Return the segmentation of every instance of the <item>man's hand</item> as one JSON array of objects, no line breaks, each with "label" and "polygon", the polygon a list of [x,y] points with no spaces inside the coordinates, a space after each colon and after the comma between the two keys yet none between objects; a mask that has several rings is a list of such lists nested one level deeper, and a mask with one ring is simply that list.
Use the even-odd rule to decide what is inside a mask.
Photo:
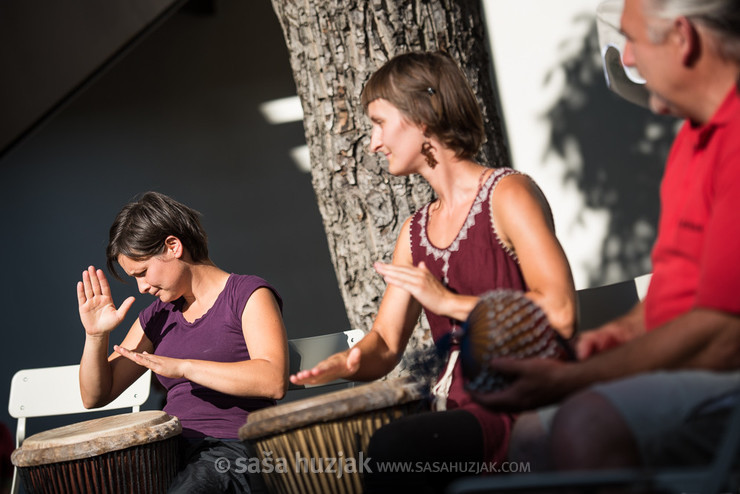
[{"label": "man's hand", "polygon": [[568,382],[567,371],[575,364],[563,362],[557,359],[535,358],[524,359],[500,358],[491,360],[489,366],[492,371],[512,379],[512,383],[502,390],[490,392],[479,392],[469,391],[473,400],[493,410],[511,412],[516,412],[532,409],[559,401],[573,390],[572,383]]}]

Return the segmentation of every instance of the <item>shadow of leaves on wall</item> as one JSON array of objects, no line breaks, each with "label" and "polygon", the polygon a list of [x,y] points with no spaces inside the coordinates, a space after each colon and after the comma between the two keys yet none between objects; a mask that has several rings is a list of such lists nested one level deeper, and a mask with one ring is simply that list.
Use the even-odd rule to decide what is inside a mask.
[{"label": "shadow of leaves on wall", "polygon": [[[594,19],[586,15],[575,18],[575,23],[591,23],[584,38],[566,40],[560,49],[569,53],[547,73],[544,83],[549,84],[551,77],[565,77],[564,91],[542,117],[550,121],[551,129],[546,153],[557,153],[566,164],[565,185],[575,184],[583,195],[586,208],[608,211],[609,215],[607,231],[601,247],[600,262],[588,269],[589,286],[597,286],[637,276],[651,271],[649,255],[656,235],[659,210],[659,185],[665,161],[679,121],[670,117],[655,115],[618,97],[607,88],[604,77]],[[584,221],[582,211],[576,221]],[[578,49],[572,49],[574,42]]]}]

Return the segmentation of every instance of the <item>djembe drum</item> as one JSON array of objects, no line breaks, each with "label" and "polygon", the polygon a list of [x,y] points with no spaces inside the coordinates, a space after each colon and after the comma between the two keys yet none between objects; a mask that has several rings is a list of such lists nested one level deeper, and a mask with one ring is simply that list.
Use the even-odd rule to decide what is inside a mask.
[{"label": "djembe drum", "polygon": [[[349,494],[362,492],[361,477],[367,446],[373,433],[382,426],[405,415],[429,409],[422,385],[400,379],[375,382],[271,407],[250,413],[246,424],[240,428],[239,437],[253,444],[261,461],[270,459],[271,473],[261,470],[269,491],[274,494],[313,493]],[[278,467],[281,460],[285,463],[282,470]]]},{"label": "djembe drum", "polygon": [[182,429],[179,420],[161,411],[144,411],[100,418],[65,426],[36,434],[26,439],[21,446],[12,454],[11,461],[18,469],[27,491],[31,493],[125,493],[140,494],[165,493],[178,468],[177,438]]},{"label": "djembe drum", "polygon": [[466,388],[476,391],[492,391],[501,389],[509,384],[509,379],[493,371],[487,366],[491,359],[499,357],[524,358],[537,357],[571,360],[575,358],[566,341],[551,327],[545,314],[537,304],[518,291],[501,289],[488,292],[483,295],[470,313],[462,328],[460,339],[460,355],[464,374],[468,380]]}]

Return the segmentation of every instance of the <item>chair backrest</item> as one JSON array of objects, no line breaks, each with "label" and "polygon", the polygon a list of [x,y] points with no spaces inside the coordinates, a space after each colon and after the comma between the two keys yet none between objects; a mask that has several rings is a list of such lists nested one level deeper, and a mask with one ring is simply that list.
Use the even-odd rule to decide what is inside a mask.
[{"label": "chair backrest", "polygon": [[[343,351],[353,346],[364,337],[365,331],[358,329],[352,329],[335,333],[310,337],[291,339],[288,343],[289,348],[290,370],[290,374],[294,374],[300,370],[310,369],[323,360],[335,353]],[[312,385],[298,386],[291,384],[289,389],[301,389],[335,384],[342,381],[336,381],[320,385]]]},{"label": "chair backrest", "polygon": [[648,273],[637,277],[634,280],[635,285],[637,293],[639,300],[643,300],[647,292],[649,285],[651,279],[652,273]]},{"label": "chair backrest", "polygon": [[79,386],[79,365],[63,366],[20,370],[12,376],[8,409],[10,415],[18,420],[18,427],[16,435],[16,442],[19,447],[25,437],[25,419],[30,418],[110,410],[130,407],[134,411],[138,411],[140,407],[147,399],[150,393],[151,371],[147,371],[115,400],[102,408],[88,409],[83,406]]},{"label": "chair backrest", "polygon": [[637,302],[643,299],[647,291],[651,274],[647,274],[634,279],[602,286],[578,290],[577,292],[580,327],[584,330],[592,329],[628,312]]}]

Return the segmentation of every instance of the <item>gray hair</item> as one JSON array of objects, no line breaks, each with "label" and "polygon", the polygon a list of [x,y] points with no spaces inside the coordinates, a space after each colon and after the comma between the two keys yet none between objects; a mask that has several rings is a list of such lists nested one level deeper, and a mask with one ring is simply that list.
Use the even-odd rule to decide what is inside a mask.
[{"label": "gray hair", "polygon": [[[683,16],[703,26],[712,32],[717,38],[717,45],[721,55],[736,62],[740,62],[740,2],[736,0],[644,0],[647,14],[662,19],[673,19]],[[651,25],[651,36],[655,42],[664,36],[667,31],[663,25]]]}]

